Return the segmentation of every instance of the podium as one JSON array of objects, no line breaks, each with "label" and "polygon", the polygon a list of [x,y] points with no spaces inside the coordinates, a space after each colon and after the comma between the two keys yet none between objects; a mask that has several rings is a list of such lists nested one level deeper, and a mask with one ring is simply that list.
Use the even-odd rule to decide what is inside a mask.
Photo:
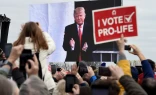
[{"label": "podium", "polygon": [[[116,63],[119,59],[119,51],[93,51],[93,54],[99,54],[100,55],[99,58],[101,59],[99,59],[101,63],[104,62],[115,62],[116,60]],[[107,56],[111,59],[107,60],[105,60],[104,61],[103,56]],[[114,55],[116,56],[113,56]]]}]

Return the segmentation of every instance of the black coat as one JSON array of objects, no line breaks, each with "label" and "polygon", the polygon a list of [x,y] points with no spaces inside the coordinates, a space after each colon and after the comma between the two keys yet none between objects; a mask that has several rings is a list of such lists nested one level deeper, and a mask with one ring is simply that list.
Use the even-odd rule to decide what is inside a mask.
[{"label": "black coat", "polygon": [[[93,34],[92,27],[85,23],[84,22],[83,31],[81,42],[81,49],[80,47],[80,43],[78,33],[77,24],[75,23],[70,25],[69,25],[65,27],[65,32],[63,46],[64,50],[67,51],[66,60],[64,61],[79,61],[79,56],[81,51],[81,59],[85,61],[93,61],[92,54],[92,52],[94,49]],[[71,39],[72,38],[73,38],[75,42],[75,47],[73,51],[72,52],[71,47],[69,43]],[[87,42],[88,47],[86,51],[86,52],[82,50],[82,46],[83,47],[85,42]]]}]

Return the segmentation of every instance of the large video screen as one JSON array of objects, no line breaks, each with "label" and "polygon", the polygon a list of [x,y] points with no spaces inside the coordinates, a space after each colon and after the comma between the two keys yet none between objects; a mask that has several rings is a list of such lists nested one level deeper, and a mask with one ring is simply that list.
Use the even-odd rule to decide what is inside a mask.
[{"label": "large video screen", "polygon": [[[56,3],[42,4],[38,4],[30,5],[29,10],[29,15],[30,21],[32,21],[39,22],[44,32],[46,32],[52,37],[54,41],[56,46],[56,50],[49,56],[49,62],[64,62],[66,58],[67,54],[68,53],[64,50],[63,46],[65,31],[65,27],[74,23],[75,23],[74,16],[74,9],[78,7],[84,7],[86,15],[85,22],[91,25],[92,27],[92,10],[97,9],[107,8],[110,7],[121,6],[121,0],[106,0],[102,1],[85,1],[67,2]],[[117,46],[115,42],[111,42],[107,43],[98,45],[94,45],[94,51],[118,51]],[[112,54],[114,55],[108,54],[102,56],[102,60],[105,61],[116,61],[117,54]],[[94,53],[92,54],[93,58],[93,61],[101,61],[101,54],[99,53]],[[91,33],[93,32],[92,30]]]}]

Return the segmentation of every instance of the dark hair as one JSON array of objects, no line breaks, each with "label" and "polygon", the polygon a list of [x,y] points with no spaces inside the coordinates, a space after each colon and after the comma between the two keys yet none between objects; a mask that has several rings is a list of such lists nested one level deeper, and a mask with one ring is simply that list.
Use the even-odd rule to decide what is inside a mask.
[{"label": "dark hair", "polygon": [[115,82],[117,81],[111,80],[103,80],[99,79],[94,82],[93,83],[91,86],[91,88],[95,88],[99,89],[97,88],[102,89],[108,89],[108,93],[110,93],[107,95],[118,95],[120,91],[120,89],[117,83]]},{"label": "dark hair", "polygon": [[37,24],[38,23],[33,22],[29,22],[25,24],[20,34],[18,39],[15,41],[13,45],[16,46],[21,44],[24,45],[25,43],[25,37],[30,37],[31,38],[31,42],[35,45],[33,46],[36,46],[35,51],[37,47],[37,52],[38,51],[40,50],[38,49],[46,49],[47,50],[48,49],[48,45],[44,36],[42,32],[42,31]]},{"label": "dark hair", "polygon": [[79,73],[81,77],[86,73],[88,73],[87,64],[88,63],[84,61],[80,61],[78,64],[79,67],[78,72]]},{"label": "dark hair", "polygon": [[148,94],[149,95],[155,95],[156,93],[156,80],[153,78],[145,78],[144,80],[143,78],[142,87]]},{"label": "dark hair", "polygon": [[153,71],[155,68],[155,62],[153,60],[149,59],[147,59],[150,64],[152,68]]},{"label": "dark hair", "polygon": [[95,70],[96,70],[96,67],[95,66],[91,66],[92,69]]},{"label": "dark hair", "polygon": [[91,95],[91,90],[89,86],[81,86],[80,89],[80,94],[78,95]]}]

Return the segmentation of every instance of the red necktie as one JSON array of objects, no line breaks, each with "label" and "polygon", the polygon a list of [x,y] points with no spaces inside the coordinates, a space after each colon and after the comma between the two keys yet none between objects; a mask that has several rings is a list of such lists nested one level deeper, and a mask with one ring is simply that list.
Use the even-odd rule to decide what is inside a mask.
[{"label": "red necktie", "polygon": [[80,46],[80,50],[79,61],[81,61],[81,42],[82,36],[81,25],[79,25],[78,34],[79,34]]}]

